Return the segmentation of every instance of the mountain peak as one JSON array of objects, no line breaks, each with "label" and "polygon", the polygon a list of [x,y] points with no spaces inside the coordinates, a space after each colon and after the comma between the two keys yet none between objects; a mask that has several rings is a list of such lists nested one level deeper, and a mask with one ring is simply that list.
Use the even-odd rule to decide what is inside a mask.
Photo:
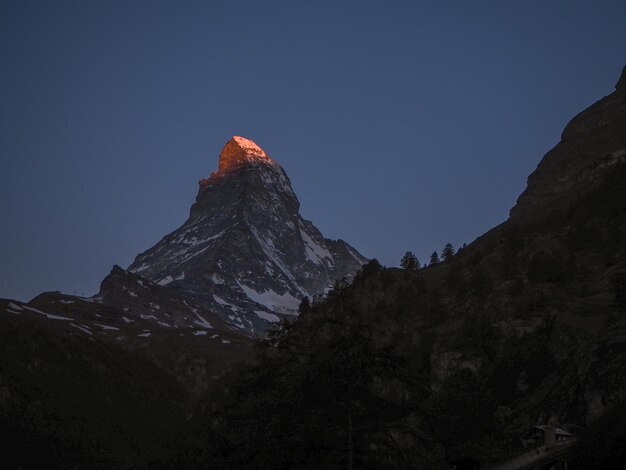
[{"label": "mountain peak", "polygon": [[212,172],[209,178],[200,180],[199,183],[201,189],[206,187],[216,181],[226,174],[247,164],[254,163],[274,164],[275,162],[253,141],[240,136],[233,136],[225,145],[220,153],[219,157],[218,172]]},{"label": "mountain peak", "polygon": [[269,163],[273,161],[254,141],[238,136],[233,136],[226,144],[222,150],[219,157],[219,163],[218,172],[221,173],[237,168],[246,163],[257,162]]},{"label": "mountain peak", "polygon": [[[201,182],[198,194],[185,223],[154,246],[137,257],[127,271],[144,278],[161,287],[182,293],[218,316],[222,322],[235,330],[254,336],[282,318],[297,313],[300,300],[305,296],[312,298],[323,295],[339,279],[353,276],[367,260],[346,242],[327,239],[312,223],[304,219],[299,212],[299,203],[286,172],[253,141],[236,135],[226,143],[219,157],[219,170]],[[134,281],[126,288],[139,296],[139,288]],[[191,321],[202,321],[193,314]]]}]

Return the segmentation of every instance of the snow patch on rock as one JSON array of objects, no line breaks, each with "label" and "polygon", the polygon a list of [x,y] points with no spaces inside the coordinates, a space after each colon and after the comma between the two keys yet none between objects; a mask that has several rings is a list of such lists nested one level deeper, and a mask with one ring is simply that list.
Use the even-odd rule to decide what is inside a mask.
[{"label": "snow patch on rock", "polygon": [[263,311],[258,310],[254,312],[258,315],[257,316],[267,321],[274,323],[276,323],[280,321],[280,319],[277,315]]},{"label": "snow patch on rock", "polygon": [[256,303],[264,306],[271,310],[281,313],[295,314],[297,312],[300,302],[301,301],[287,292],[283,294],[279,294],[272,290],[268,290],[263,292],[258,292],[246,285],[240,284],[240,286],[246,296]]}]

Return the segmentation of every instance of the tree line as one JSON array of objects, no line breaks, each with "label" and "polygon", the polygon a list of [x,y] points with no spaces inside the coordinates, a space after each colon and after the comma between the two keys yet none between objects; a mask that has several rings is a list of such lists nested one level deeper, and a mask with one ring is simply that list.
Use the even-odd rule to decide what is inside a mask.
[{"label": "tree line", "polygon": [[[461,252],[466,246],[464,243],[459,249],[457,253],[451,243],[447,243],[441,251],[441,255],[435,251],[431,254],[430,258],[429,267],[443,262],[448,262],[457,254]],[[411,251],[407,251],[401,260],[400,267],[405,270],[414,271],[421,269],[422,265],[416,256]],[[427,267],[426,263],[423,267]]]}]

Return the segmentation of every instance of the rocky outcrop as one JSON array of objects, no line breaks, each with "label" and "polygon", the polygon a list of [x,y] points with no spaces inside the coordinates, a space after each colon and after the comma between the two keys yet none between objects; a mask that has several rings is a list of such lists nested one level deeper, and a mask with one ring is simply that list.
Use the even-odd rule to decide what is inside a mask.
[{"label": "rocky outcrop", "polygon": [[600,100],[573,118],[562,133],[561,141],[545,155],[535,171],[529,176],[527,188],[519,198],[516,205],[511,211],[511,220],[516,221],[527,221],[539,216],[548,217],[556,211],[564,212],[570,208],[582,194],[597,185],[615,164],[626,161],[626,71],[623,71],[614,92]]},{"label": "rocky outcrop", "polygon": [[[626,325],[624,303],[619,300],[618,284],[626,272],[626,184],[626,79],[624,71],[614,92],[582,112],[568,124],[558,145],[543,157],[507,221],[487,232],[448,261],[418,271],[413,287],[429,288],[405,307],[417,311],[411,330],[428,339],[423,344],[428,358],[429,388],[440,420],[441,438],[454,450],[477,458],[485,466],[507,460],[502,455],[524,453],[522,438],[537,424],[553,422],[578,430],[626,404]],[[399,289],[399,300],[411,294],[409,286]],[[410,315],[401,315],[402,322],[411,322]],[[387,280],[387,293],[395,283]],[[395,284],[406,282],[399,275]],[[427,305],[417,309],[420,300]]]}]

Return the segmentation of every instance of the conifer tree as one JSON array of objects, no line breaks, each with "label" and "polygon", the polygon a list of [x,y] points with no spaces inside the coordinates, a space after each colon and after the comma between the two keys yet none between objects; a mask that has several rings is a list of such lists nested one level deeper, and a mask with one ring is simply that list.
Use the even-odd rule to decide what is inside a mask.
[{"label": "conifer tree", "polygon": [[310,300],[308,296],[305,296],[301,301],[299,305],[298,310],[299,315],[301,315],[305,314],[309,312],[311,308]]},{"label": "conifer tree", "polygon": [[442,251],[441,257],[444,262],[448,261],[453,257],[455,252],[453,247],[451,243],[447,243]]},{"label": "conifer tree", "polygon": [[403,257],[400,264],[401,268],[410,271],[417,271],[420,267],[420,262],[412,252],[407,251]]},{"label": "conifer tree", "polygon": [[434,265],[439,263],[440,261],[438,253],[435,251],[431,254],[430,261],[430,265]]}]

